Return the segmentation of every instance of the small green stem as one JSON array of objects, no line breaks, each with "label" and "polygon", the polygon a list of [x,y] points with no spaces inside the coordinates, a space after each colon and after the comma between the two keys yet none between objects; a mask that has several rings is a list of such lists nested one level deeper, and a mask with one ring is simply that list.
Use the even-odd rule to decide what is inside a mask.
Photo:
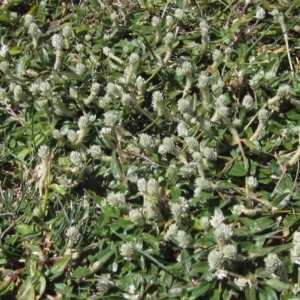
[{"label": "small green stem", "polygon": [[153,122],[154,120],[154,119],[149,112],[148,112],[142,108],[136,103],[133,101],[131,102],[132,104],[136,109],[137,110],[142,114],[148,118],[149,120]]},{"label": "small green stem", "polygon": [[122,153],[121,148],[120,142],[117,136],[115,128],[113,128],[113,131],[115,139],[118,152],[119,156],[119,158],[120,162],[119,162],[123,177],[123,181],[126,186],[127,186],[127,180],[124,168]]},{"label": "small green stem", "polygon": [[155,123],[159,120],[160,116],[157,116],[153,121],[152,123],[151,123],[142,130],[141,133],[143,133],[150,129],[154,124],[155,126]]}]

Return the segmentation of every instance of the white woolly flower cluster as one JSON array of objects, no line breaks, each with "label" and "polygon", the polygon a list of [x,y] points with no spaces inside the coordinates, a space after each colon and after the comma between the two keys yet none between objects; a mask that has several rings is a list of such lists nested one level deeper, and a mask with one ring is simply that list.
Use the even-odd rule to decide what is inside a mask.
[{"label": "white woolly flower cluster", "polygon": [[300,265],[300,232],[295,232],[293,236],[293,242],[294,246],[293,247],[290,251],[291,259],[294,263]]},{"label": "white woolly flower cluster", "polygon": [[233,234],[232,228],[228,225],[224,223],[225,219],[224,215],[220,209],[216,208],[213,216],[209,219],[206,217],[202,217],[201,222],[202,227],[206,228],[210,225],[213,229],[213,233],[216,244],[216,248],[210,251],[208,255],[208,263],[211,271],[214,271],[214,275],[221,280],[227,277],[228,273],[225,269],[227,265],[225,260],[238,262],[239,261],[243,261],[243,257],[237,253],[236,245],[230,242]]}]

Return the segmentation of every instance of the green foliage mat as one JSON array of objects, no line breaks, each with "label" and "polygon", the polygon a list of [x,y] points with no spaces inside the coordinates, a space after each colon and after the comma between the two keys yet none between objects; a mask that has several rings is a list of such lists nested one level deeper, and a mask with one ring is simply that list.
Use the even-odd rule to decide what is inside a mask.
[{"label": "green foliage mat", "polygon": [[25,300],[44,299],[242,299],[253,300],[299,299],[300,284],[299,183],[298,179],[300,151],[300,113],[298,60],[300,33],[299,1],[187,1],[124,0],[36,1],[7,0],[3,2],[0,12],[0,121],[0,187],[0,298]]}]

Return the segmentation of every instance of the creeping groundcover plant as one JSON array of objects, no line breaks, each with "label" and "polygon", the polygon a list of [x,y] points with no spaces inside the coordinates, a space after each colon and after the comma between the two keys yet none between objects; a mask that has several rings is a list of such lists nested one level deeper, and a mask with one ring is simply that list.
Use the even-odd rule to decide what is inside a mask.
[{"label": "creeping groundcover plant", "polygon": [[298,0],[276,1],[217,1],[157,0],[125,1],[97,0],[66,1],[54,0],[32,1],[8,0],[3,2],[0,12],[0,168],[0,298],[25,300],[46,299],[206,299],[220,300],[241,299],[253,300],[300,299],[300,186],[299,182],[300,158],[300,79],[298,59],[300,46],[300,5]]}]

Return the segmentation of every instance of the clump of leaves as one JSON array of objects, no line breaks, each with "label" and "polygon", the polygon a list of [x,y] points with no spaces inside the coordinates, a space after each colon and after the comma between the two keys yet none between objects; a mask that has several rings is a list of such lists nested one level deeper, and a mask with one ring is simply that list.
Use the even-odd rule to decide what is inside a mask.
[{"label": "clump of leaves", "polygon": [[300,290],[298,268],[300,254],[298,231],[300,219],[298,215],[299,186],[298,182],[299,146],[299,81],[297,60],[299,9],[299,2],[268,4],[229,2],[197,3],[121,2],[91,1],[69,2],[43,1],[28,8],[19,1],[10,1],[1,8],[0,21],[5,33],[1,38],[0,58],[1,82],[1,125],[0,254],[1,273],[0,296],[22,299],[162,299],[230,299],[244,296],[248,299],[296,299]]}]

